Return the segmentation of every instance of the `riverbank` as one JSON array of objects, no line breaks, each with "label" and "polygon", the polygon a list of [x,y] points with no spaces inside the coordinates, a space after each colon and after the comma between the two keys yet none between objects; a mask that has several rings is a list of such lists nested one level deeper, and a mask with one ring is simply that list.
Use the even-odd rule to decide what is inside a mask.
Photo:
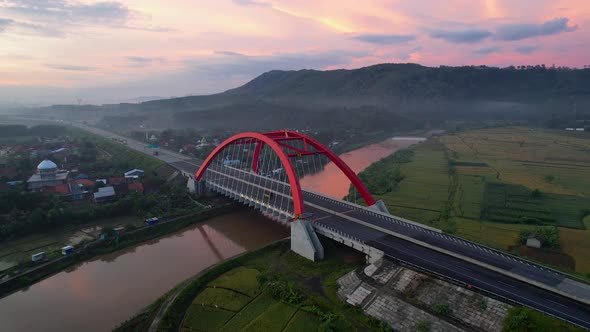
[{"label": "riverbank", "polygon": [[[176,299],[168,308],[161,320],[157,331],[170,331],[177,330],[185,324],[195,324],[195,314],[203,310],[207,311],[207,316],[198,316],[197,322],[202,322],[216,330],[224,324],[224,320],[212,317],[222,315],[230,325],[222,328],[230,330],[241,330],[251,323],[248,319],[248,315],[262,307],[271,311],[281,311],[280,315],[268,314],[249,328],[265,326],[270,322],[274,327],[279,326],[292,330],[305,318],[309,326],[355,330],[386,330],[381,322],[344,303],[338,298],[336,280],[341,276],[361,266],[363,262],[363,255],[347,247],[335,242],[329,241],[325,243],[326,259],[318,262],[311,262],[290,251],[289,240],[276,242],[256,251],[246,253],[215,266],[197,276],[177,295]],[[141,330],[150,324],[164,299],[161,298],[142,313],[126,322],[115,330],[120,332]],[[243,300],[238,308],[235,304],[224,303],[217,295],[221,296],[229,292]],[[203,301],[205,308],[194,305],[196,296]],[[217,299],[215,306],[204,303],[212,296]],[[222,307],[226,304],[231,306],[230,310]],[[260,313],[249,318],[253,321]],[[289,315],[282,315],[285,311]]]},{"label": "riverbank", "polygon": [[111,238],[104,240],[98,240],[85,244],[82,248],[67,256],[63,256],[41,264],[37,266],[33,266],[25,272],[9,278],[0,283],[0,299],[10,294],[57,273],[69,267],[80,263],[99,255],[110,253],[119,250],[177,231],[193,224],[207,220],[213,217],[222,215],[235,209],[235,203],[227,203],[223,205],[172,219],[167,222],[162,223],[151,226],[144,226],[116,237]]}]

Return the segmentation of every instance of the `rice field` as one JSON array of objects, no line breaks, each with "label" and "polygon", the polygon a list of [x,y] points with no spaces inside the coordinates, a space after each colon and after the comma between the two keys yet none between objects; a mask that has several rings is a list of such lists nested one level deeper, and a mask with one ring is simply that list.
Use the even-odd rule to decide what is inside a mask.
[{"label": "rice field", "polygon": [[453,224],[452,230],[458,235],[494,247],[506,250],[515,243],[519,231],[539,225],[559,226],[563,252],[576,258],[576,272],[590,273],[590,230],[590,217],[583,219],[590,209],[590,133],[573,133],[557,130],[534,129],[519,127],[501,127],[466,131],[434,138],[413,147],[414,155],[411,162],[397,165],[385,165],[381,167],[399,167],[404,178],[394,191],[378,197],[383,200],[393,214],[419,222],[436,226],[445,221]]},{"label": "rice field", "polygon": [[185,315],[182,328],[182,332],[197,331],[267,331],[271,332],[288,331],[316,331],[320,323],[319,319],[312,314],[302,311],[297,308],[275,300],[265,291],[260,286],[257,280],[258,270],[241,266],[222,275],[208,284],[206,288],[197,295]]}]

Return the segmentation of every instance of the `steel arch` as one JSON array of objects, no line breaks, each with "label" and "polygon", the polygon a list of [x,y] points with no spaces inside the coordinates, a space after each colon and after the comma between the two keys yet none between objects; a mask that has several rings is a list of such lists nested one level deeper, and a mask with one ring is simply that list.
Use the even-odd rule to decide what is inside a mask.
[{"label": "steel arch", "polygon": [[[376,202],[372,195],[353,170],[341,159],[333,152],[322,144],[309,136],[292,130],[280,130],[263,134],[271,138],[276,142],[295,140],[299,140],[304,142],[304,151],[294,149],[296,153],[295,155],[305,155],[312,154],[312,151],[308,150],[308,145],[311,145],[318,153],[326,155],[330,161],[334,163],[348,178],[355,187],[364,200],[367,206],[373,206]],[[257,161],[260,150],[256,149],[255,154],[253,159],[253,163]],[[252,164],[252,169],[257,172],[257,165]]]},{"label": "steel arch", "polygon": [[259,153],[262,148],[258,149],[258,146],[267,145],[277,154],[284,168],[288,178],[292,193],[294,212],[296,218],[299,218],[304,212],[304,204],[301,189],[298,178],[288,156],[279,145],[279,144],[270,137],[264,134],[253,132],[246,132],[237,134],[227,139],[214,149],[199,168],[195,175],[195,180],[200,180],[200,179],[214,158],[228,146],[236,141],[244,139],[256,139],[258,142],[256,151]]}]

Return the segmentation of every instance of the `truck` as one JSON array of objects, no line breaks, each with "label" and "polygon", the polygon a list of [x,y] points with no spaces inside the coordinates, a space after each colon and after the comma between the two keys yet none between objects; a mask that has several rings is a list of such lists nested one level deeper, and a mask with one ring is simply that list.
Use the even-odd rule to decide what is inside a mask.
[{"label": "truck", "polygon": [[119,236],[124,234],[125,230],[125,227],[120,226],[122,227],[117,227],[113,229],[113,231],[115,235],[115,236]]},{"label": "truck", "polygon": [[37,262],[42,260],[46,258],[46,256],[45,252],[38,252],[40,253],[33,254],[31,257],[31,261],[33,262]]},{"label": "truck", "polygon": [[152,225],[154,225],[158,223],[159,222],[159,218],[155,217],[151,218],[149,218],[145,220],[146,223],[151,226]]},{"label": "truck", "polygon": [[60,249],[62,249],[62,255],[68,255],[72,253],[73,253],[73,251],[74,247],[70,245],[64,247]]}]

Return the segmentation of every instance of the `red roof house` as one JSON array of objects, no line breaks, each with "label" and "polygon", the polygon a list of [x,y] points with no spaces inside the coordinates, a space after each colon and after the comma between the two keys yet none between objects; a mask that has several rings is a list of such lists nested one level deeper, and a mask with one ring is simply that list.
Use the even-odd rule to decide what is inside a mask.
[{"label": "red roof house", "polygon": [[132,184],[128,184],[128,187],[127,185],[129,191],[135,191],[141,194],[143,194],[143,184],[141,183],[130,183]]}]

